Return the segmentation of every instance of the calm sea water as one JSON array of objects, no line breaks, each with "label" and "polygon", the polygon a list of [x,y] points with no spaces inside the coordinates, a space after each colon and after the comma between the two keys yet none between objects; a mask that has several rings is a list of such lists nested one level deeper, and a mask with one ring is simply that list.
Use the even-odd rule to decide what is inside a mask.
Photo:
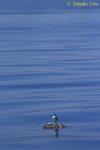
[{"label": "calm sea water", "polygon": [[[52,150],[100,150],[100,12],[84,13],[86,12],[71,12],[63,14],[5,14],[0,15],[0,150]],[[44,123],[50,122],[51,113],[55,113],[58,115],[61,122],[66,125],[66,128],[59,131],[59,135],[57,136],[54,131],[49,130],[45,130],[42,128]]]}]

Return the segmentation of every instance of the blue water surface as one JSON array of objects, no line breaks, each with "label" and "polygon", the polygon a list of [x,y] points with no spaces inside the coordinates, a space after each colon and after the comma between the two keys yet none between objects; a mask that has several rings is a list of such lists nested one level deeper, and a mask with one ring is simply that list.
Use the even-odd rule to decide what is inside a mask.
[{"label": "blue water surface", "polygon": [[[43,13],[39,14],[1,14],[0,17],[0,150],[66,150],[100,150],[100,11],[88,12],[71,12],[66,13],[47,14]],[[67,128],[60,130],[58,135],[52,130],[43,130],[43,124],[50,121],[51,113],[56,113],[59,117],[60,120]]]}]

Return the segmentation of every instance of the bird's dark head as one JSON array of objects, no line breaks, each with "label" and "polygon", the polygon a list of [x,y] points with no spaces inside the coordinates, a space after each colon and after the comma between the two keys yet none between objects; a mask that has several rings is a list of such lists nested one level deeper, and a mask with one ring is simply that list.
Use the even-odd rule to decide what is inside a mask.
[{"label": "bird's dark head", "polygon": [[56,116],[56,114],[52,114],[52,116]]}]

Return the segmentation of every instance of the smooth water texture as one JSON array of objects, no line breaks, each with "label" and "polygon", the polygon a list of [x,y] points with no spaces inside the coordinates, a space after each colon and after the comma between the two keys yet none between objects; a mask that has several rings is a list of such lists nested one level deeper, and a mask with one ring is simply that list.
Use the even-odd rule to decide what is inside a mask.
[{"label": "smooth water texture", "polygon": [[[0,150],[52,150],[100,150],[100,12],[73,12],[58,14],[4,14],[0,15]],[[51,113],[56,113],[59,117],[60,121],[67,127],[59,131],[58,136],[53,130],[44,130],[43,127],[44,123],[50,122]]]}]

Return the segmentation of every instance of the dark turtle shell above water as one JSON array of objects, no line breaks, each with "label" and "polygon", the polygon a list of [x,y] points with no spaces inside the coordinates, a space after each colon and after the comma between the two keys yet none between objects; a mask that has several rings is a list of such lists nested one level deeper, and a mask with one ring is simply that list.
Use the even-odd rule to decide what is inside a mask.
[{"label": "dark turtle shell above water", "polygon": [[52,123],[48,123],[44,125],[43,128],[46,129],[57,129],[64,128],[66,127],[62,124],[56,124]]}]

